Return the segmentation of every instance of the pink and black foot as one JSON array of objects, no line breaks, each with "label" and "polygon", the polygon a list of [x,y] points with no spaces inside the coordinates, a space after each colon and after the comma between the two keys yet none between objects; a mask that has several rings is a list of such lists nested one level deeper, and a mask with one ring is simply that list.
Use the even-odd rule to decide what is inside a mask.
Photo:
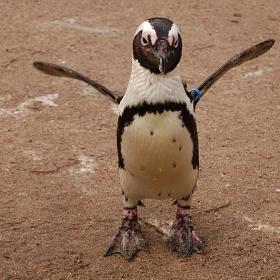
[{"label": "pink and black foot", "polygon": [[108,247],[105,255],[107,256],[111,255],[115,253],[119,253],[123,255],[127,259],[131,260],[135,255],[138,251],[144,248],[146,244],[145,240],[142,238],[141,233],[140,225],[137,219],[137,207],[132,208],[123,208],[123,215],[121,225],[118,231],[111,240]]},{"label": "pink and black foot", "polygon": [[169,244],[172,250],[180,253],[183,255],[190,255],[194,251],[202,251],[205,247],[202,241],[196,233],[193,226],[191,211],[190,207],[184,207],[178,206],[177,211],[176,219],[172,227],[173,232],[169,240]]}]

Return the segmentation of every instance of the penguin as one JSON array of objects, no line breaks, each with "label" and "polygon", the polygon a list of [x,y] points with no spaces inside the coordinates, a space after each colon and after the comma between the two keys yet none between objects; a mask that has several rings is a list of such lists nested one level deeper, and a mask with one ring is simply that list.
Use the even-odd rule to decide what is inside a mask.
[{"label": "penguin", "polygon": [[181,77],[179,69],[182,52],[182,39],[178,26],[170,20],[165,18],[151,18],[140,24],[135,33],[132,46],[133,51],[131,75],[124,96],[119,96],[102,85],[71,69],[53,64],[37,61],[33,63],[34,67],[48,74],[81,80],[92,86],[118,105],[117,147],[118,153],[118,165],[121,191],[123,199],[123,211],[120,227],[111,240],[105,254],[107,256],[118,253],[130,260],[147,245],[142,235],[137,216],[137,206],[144,206],[142,199],[175,199],[173,204],[177,204],[177,213],[171,229],[172,233],[168,241],[172,251],[176,251],[183,255],[189,255],[193,252],[204,251],[205,245],[195,230],[192,219],[191,205],[193,193],[196,187],[199,170],[199,151],[195,109],[197,103],[202,95],[221,77],[232,68],[261,55],[270,49],[274,43],[274,39],[269,39],[254,46],[234,56],[202,83],[198,88],[188,91],[186,86]]},{"label": "penguin", "polygon": [[170,248],[187,256],[193,251],[200,251],[204,248],[204,244],[195,232],[192,220],[191,209],[192,196],[195,188],[199,171],[199,152],[194,101],[184,85],[179,70],[179,66],[182,53],[182,41],[179,29],[176,24],[166,18],[152,18],[145,21],[137,28],[133,41],[133,47],[132,70],[127,89],[118,107],[117,143],[119,164],[119,173],[124,209],[120,228],[111,241],[105,255],[120,253],[126,258],[130,259],[140,250],[145,247],[145,241],[142,237],[140,227],[137,218],[137,206],[142,204],[143,199],[165,199],[172,198],[178,202],[176,219],[172,227],[173,233],[169,240]]}]

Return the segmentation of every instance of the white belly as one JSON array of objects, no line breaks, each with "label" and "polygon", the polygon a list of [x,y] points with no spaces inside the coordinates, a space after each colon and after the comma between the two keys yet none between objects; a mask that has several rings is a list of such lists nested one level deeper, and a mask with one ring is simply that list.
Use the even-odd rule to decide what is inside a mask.
[{"label": "white belly", "polygon": [[121,187],[124,193],[126,204],[128,207],[142,199],[148,198],[157,199],[173,198],[179,200],[192,194],[192,191],[196,183],[198,173],[198,169],[193,169],[192,161],[193,153],[193,144],[189,133],[187,129],[179,118],[179,112],[166,111],[161,114],[147,114],[142,117],[135,115],[133,123],[125,128],[122,136],[121,147],[121,152],[124,162],[124,169],[119,168]]}]

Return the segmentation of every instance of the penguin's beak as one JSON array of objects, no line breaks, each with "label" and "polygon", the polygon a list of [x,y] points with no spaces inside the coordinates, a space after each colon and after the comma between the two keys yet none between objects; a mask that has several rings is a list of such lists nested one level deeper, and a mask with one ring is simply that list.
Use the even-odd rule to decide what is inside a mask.
[{"label": "penguin's beak", "polygon": [[158,64],[158,68],[161,73],[165,75],[168,71],[168,60],[170,56],[170,47],[168,41],[165,39],[158,39],[155,44],[153,48],[153,53]]}]

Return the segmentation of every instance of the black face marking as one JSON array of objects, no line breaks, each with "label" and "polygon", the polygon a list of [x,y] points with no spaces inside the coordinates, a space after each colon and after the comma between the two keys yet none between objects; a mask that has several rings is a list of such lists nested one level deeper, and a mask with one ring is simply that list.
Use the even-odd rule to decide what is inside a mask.
[{"label": "black face marking", "polygon": [[173,168],[176,168],[177,164],[175,163],[173,163]]},{"label": "black face marking", "polygon": [[126,203],[128,201],[128,197],[125,197]]},{"label": "black face marking", "polygon": [[176,138],[174,138],[172,140],[174,144],[176,142]]},{"label": "black face marking", "polygon": [[150,135],[153,136],[154,132],[155,131],[150,131]]},{"label": "black face marking", "polygon": [[172,194],[168,193],[168,195],[167,193],[168,197]]},{"label": "black face marking", "polygon": [[173,24],[173,22],[167,19],[163,18],[152,18],[148,20],[149,22],[153,27],[156,32],[158,38],[167,38],[168,36],[168,34]]},{"label": "black face marking", "polygon": [[161,193],[159,193],[158,195],[160,198],[161,194]]},{"label": "black face marking", "polygon": [[179,151],[183,150],[182,149],[182,144],[179,148]]},{"label": "black face marking", "polygon": [[153,104],[149,104],[146,102],[142,103],[131,107],[126,107],[123,112],[118,118],[117,141],[118,154],[119,162],[119,168],[125,169],[125,165],[124,160],[122,156],[121,149],[121,144],[122,136],[125,127],[131,125],[134,120],[134,116],[137,115],[141,118],[147,114],[161,114],[165,111],[169,111],[173,112],[180,111],[179,118],[182,122],[182,126],[187,128],[190,134],[193,144],[193,154],[192,161],[193,169],[199,168],[199,162],[198,139],[196,123],[194,117],[188,110],[185,103],[181,102],[180,103],[174,102],[159,103]]},{"label": "black face marking", "polygon": [[122,194],[124,197],[125,194],[123,190],[122,189]]},{"label": "black face marking", "polygon": [[144,40],[142,36],[142,30],[134,37],[133,44],[133,55],[134,59],[138,61],[142,67],[148,69],[152,73],[158,74],[162,73],[165,74],[173,70],[177,66],[180,61],[182,52],[182,42],[180,34],[178,34],[178,39],[177,43],[170,46],[168,40],[167,42],[169,32],[171,29],[173,24],[170,20],[162,18],[154,18],[148,20],[151,25],[156,33],[157,39],[153,46],[150,35]]}]

